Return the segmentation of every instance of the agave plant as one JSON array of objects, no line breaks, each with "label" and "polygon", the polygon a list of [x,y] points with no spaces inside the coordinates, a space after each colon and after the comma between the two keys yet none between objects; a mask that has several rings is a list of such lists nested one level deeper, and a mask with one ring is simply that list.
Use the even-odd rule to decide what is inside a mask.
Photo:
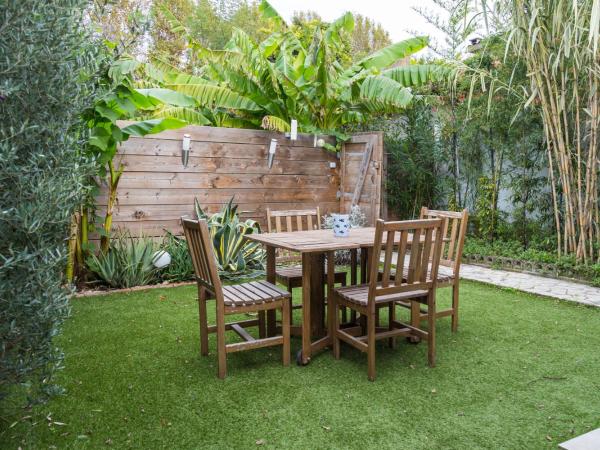
[{"label": "agave plant", "polygon": [[[165,88],[184,94],[196,102],[194,107],[182,106],[159,109],[155,114],[159,117],[177,117],[192,123],[242,127],[260,127],[280,131],[288,131],[291,119],[298,119],[299,131],[340,135],[341,126],[363,122],[378,114],[399,112],[409,104],[413,96],[410,88],[444,76],[449,72],[443,66],[429,65],[410,65],[390,67],[427,46],[428,37],[416,37],[390,45],[348,66],[343,65],[343,41],[354,26],[354,19],[351,13],[347,13],[328,25],[318,25],[309,44],[304,44],[266,0],[260,6],[263,16],[272,22],[273,33],[260,43],[255,43],[243,30],[235,29],[231,39],[223,50],[212,50],[204,47],[187,35],[190,45],[200,66],[194,68],[194,75],[184,73],[175,68],[156,61],[148,65],[146,72],[149,80]],[[168,10],[162,9],[175,32],[186,33],[185,27]]]},{"label": "agave plant", "polygon": [[223,276],[237,276],[243,274],[249,270],[259,270],[263,268],[264,252],[260,244],[246,240],[246,236],[255,233],[260,233],[260,227],[258,222],[249,219],[241,221],[237,213],[238,205],[233,205],[233,196],[221,211],[210,216],[203,210],[196,198],[195,201],[195,211],[198,218],[207,220],[217,260],[219,270]]},{"label": "agave plant", "polygon": [[161,249],[167,252],[171,258],[171,263],[160,271],[160,275],[161,279],[171,282],[178,282],[192,280],[194,279],[194,270],[192,262],[185,239],[172,233],[167,231],[164,237],[161,245]]},{"label": "agave plant", "polygon": [[102,282],[113,288],[126,288],[150,284],[156,280],[157,270],[153,265],[155,249],[154,242],[148,238],[133,238],[127,233],[121,233],[111,240],[110,246],[107,252],[101,252],[97,255],[91,253],[86,261],[88,267],[97,277]]}]

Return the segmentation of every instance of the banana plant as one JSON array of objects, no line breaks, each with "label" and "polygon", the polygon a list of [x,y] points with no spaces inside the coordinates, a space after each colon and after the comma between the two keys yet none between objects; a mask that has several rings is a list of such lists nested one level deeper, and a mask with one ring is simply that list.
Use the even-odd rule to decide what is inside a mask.
[{"label": "banana plant", "polygon": [[[133,59],[124,58],[111,64],[101,82],[105,85],[105,95],[97,99],[93,106],[83,114],[89,129],[89,138],[86,150],[89,158],[96,162],[96,172],[90,180],[90,195],[87,202],[80,209],[79,216],[75,221],[76,229],[69,243],[69,261],[67,267],[67,280],[72,281],[77,268],[83,268],[85,260],[91,249],[88,236],[91,229],[97,230],[101,238],[100,249],[103,254],[109,250],[114,206],[116,202],[118,184],[124,169],[124,165],[115,162],[118,146],[132,136],[140,137],[170,129],[174,129],[186,125],[187,121],[177,118],[154,118],[138,121],[121,128],[116,121],[132,119],[144,113],[168,106],[172,107],[191,106],[196,104],[195,100],[181,93],[163,88],[135,89],[133,74],[139,68],[139,63]],[[105,183],[108,189],[106,210],[97,227],[94,220],[90,221],[94,211],[94,198],[101,183]]]},{"label": "banana plant", "polygon": [[198,104],[193,107],[164,108],[156,110],[156,117],[176,117],[202,125],[239,126],[288,131],[291,119],[298,120],[299,131],[317,134],[333,134],[343,139],[345,135],[340,131],[347,125],[364,122],[377,115],[400,112],[409,105],[413,97],[412,87],[447,77],[451,69],[442,66],[413,64],[397,67],[392,66],[428,46],[428,37],[416,37],[390,45],[348,66],[343,65],[344,41],[354,27],[354,18],[349,12],[327,25],[317,25],[311,43],[303,43],[268,2],[263,0],[260,6],[264,18],[271,21],[273,31],[263,42],[255,43],[243,30],[235,29],[230,40],[223,50],[212,50],[193,40],[183,24],[163,6],[162,10],[174,31],[186,34],[198,65],[192,75],[158,61],[150,62],[146,68],[147,82],[193,97]]},{"label": "banana plant", "polygon": [[250,270],[262,269],[265,255],[262,247],[257,242],[247,241],[246,236],[256,233],[260,233],[260,227],[257,221],[249,219],[241,221],[237,212],[238,205],[233,204],[233,196],[221,211],[209,216],[202,208],[195,198],[195,211],[198,218],[206,220],[212,240],[219,271],[221,275],[228,277],[238,276]]}]

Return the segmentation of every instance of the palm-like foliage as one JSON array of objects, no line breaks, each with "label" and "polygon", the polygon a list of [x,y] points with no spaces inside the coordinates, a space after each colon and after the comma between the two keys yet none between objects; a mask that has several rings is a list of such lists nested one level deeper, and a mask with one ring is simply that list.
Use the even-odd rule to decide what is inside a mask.
[{"label": "palm-like foliage", "polygon": [[[186,74],[159,62],[148,65],[147,76],[161,86],[193,98],[197,104],[193,107],[182,107],[159,110],[158,116],[170,115],[195,123],[228,126],[260,127],[287,132],[291,118],[298,120],[300,131],[338,134],[343,125],[363,122],[374,115],[401,111],[411,102],[413,95],[410,88],[445,75],[448,70],[436,65],[410,65],[389,68],[427,46],[427,37],[416,37],[390,45],[346,67],[342,63],[343,41],[354,26],[354,17],[348,12],[327,26],[316,26],[311,43],[304,45],[267,1],[263,1],[260,8],[265,18],[270,20],[275,31],[260,43],[255,43],[243,30],[235,29],[231,39],[223,50],[212,50],[190,40],[190,44],[202,66],[195,68],[195,75]],[[174,31],[185,32],[185,27],[171,14],[165,10]]]}]

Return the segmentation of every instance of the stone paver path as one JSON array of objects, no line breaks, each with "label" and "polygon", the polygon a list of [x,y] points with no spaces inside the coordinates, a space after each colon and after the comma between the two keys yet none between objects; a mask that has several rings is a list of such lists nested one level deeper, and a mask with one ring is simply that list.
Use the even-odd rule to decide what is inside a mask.
[{"label": "stone paver path", "polygon": [[[580,303],[600,307],[600,288],[597,288],[577,283],[564,280],[548,278],[529,274],[493,269],[476,265],[462,264],[460,270],[462,279],[472,280],[491,284],[507,288],[513,288],[522,291]],[[439,271],[449,270],[445,267],[441,267]]]}]

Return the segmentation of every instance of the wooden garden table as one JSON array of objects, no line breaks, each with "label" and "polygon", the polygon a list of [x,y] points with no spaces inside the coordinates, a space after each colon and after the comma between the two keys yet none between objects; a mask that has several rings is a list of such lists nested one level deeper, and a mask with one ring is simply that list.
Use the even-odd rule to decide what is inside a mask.
[{"label": "wooden garden table", "polygon": [[[324,277],[328,274],[328,292],[332,292],[334,284],[334,251],[339,250],[352,250],[351,271],[351,283],[356,285],[356,271],[357,263],[356,250],[361,248],[361,284],[367,281],[367,265],[369,249],[373,247],[375,235],[375,227],[351,228],[349,237],[335,237],[331,229],[305,231],[266,233],[249,235],[248,239],[266,245],[267,261],[266,280],[276,284],[275,270],[276,266],[276,249],[279,248],[300,253],[302,258],[302,303],[303,307],[302,334],[302,348],[297,357],[298,362],[304,365],[309,362],[313,353],[331,345],[330,326],[324,327],[324,306],[325,302]],[[275,312],[269,310],[267,318],[267,335],[274,335],[276,331]],[[328,302],[328,320],[332,320],[331,302]],[[325,256],[327,256],[327,271],[325,271]],[[409,235],[408,244],[413,240]],[[384,233],[383,240],[384,245],[386,236]]]}]

